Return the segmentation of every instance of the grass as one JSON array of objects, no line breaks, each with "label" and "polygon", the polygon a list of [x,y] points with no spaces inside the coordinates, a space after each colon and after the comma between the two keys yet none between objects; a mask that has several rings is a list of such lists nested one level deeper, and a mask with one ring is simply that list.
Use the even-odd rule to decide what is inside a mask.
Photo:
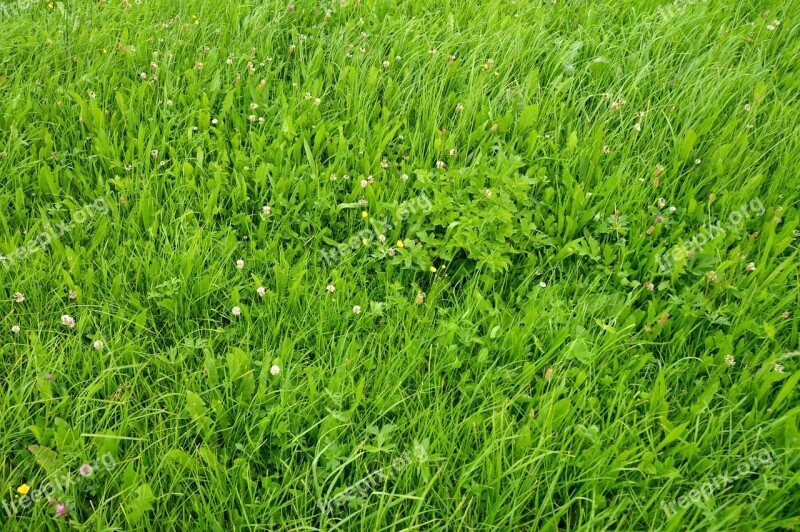
[{"label": "grass", "polygon": [[794,530],[800,526],[798,303],[800,56],[799,2],[689,2],[374,0],[327,5],[300,0],[292,11],[285,3],[148,0],[35,3],[0,13],[0,329],[3,382],[0,443],[4,530]]}]

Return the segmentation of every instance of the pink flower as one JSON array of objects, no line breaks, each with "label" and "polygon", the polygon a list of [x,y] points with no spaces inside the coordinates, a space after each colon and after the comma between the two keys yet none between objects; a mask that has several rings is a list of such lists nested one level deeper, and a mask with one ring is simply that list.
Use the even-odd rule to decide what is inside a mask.
[{"label": "pink flower", "polygon": [[59,517],[65,517],[68,515],[68,511],[67,507],[63,504],[59,504],[56,508],[56,515]]},{"label": "pink flower", "polygon": [[86,476],[91,475],[92,471],[92,468],[87,464],[85,464],[80,467],[79,472],[81,476]]},{"label": "pink flower", "polygon": [[295,5],[293,4],[288,4],[287,9],[289,12],[295,11]]},{"label": "pink flower", "polygon": [[74,319],[71,316],[67,315],[63,315],[62,314],[61,319],[62,324],[66,325],[71,328],[74,328],[76,323]]},{"label": "pink flower", "polygon": [[53,380],[53,375],[49,373],[45,375],[46,380],[51,381]]},{"label": "pink flower", "polygon": [[658,223],[662,223],[664,220],[663,216],[658,216],[655,218],[655,222]]}]

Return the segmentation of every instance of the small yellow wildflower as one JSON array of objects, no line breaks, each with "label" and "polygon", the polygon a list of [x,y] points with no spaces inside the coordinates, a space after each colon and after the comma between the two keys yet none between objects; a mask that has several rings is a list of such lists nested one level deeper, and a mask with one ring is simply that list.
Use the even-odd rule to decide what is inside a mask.
[{"label": "small yellow wildflower", "polygon": [[398,240],[396,244],[396,247],[401,248],[405,247],[404,246],[404,244],[402,240]]},{"label": "small yellow wildflower", "polygon": [[365,237],[363,240],[362,238],[362,242],[364,246],[368,246],[368,241]]},{"label": "small yellow wildflower", "polygon": [[17,492],[22,495],[26,495],[29,491],[30,490],[30,486],[26,484],[22,484],[17,488]]},{"label": "small yellow wildflower", "polygon": [[430,272],[435,273],[437,272],[437,269],[433,266],[432,266],[429,268]]},{"label": "small yellow wildflower", "polygon": [[363,210],[361,214],[362,218],[364,218],[368,217],[368,212]]},{"label": "small yellow wildflower", "polygon": [[54,6],[53,2],[49,2],[47,5],[48,9],[52,10],[54,7]]}]

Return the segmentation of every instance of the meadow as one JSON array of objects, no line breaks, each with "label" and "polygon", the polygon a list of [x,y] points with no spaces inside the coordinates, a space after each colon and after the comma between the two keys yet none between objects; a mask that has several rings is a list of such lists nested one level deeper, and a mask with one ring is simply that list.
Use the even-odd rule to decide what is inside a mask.
[{"label": "meadow", "polygon": [[800,1],[383,0],[285,1],[133,0],[6,0],[0,7],[0,506],[1,530],[547,530],[797,530],[800,526],[800,215]]}]

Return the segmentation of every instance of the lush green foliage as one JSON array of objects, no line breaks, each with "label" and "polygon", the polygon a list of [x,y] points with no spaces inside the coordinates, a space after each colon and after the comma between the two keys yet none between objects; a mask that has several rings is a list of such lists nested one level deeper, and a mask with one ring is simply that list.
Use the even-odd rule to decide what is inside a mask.
[{"label": "lush green foliage", "polygon": [[[2,427],[0,446],[3,501],[21,501],[20,484],[33,488],[106,455],[115,462],[55,495],[70,511],[63,518],[45,500],[0,516],[7,530],[491,529],[495,530],[792,529],[800,524],[798,301],[800,64],[799,3],[739,2],[571,1],[365,0],[341,4],[157,0],[36,3],[0,17],[0,196]],[[413,459],[370,491],[324,513],[319,506],[408,451]],[[757,469],[672,515],[664,506],[744,462]],[[767,450],[772,464],[748,460]]]}]

